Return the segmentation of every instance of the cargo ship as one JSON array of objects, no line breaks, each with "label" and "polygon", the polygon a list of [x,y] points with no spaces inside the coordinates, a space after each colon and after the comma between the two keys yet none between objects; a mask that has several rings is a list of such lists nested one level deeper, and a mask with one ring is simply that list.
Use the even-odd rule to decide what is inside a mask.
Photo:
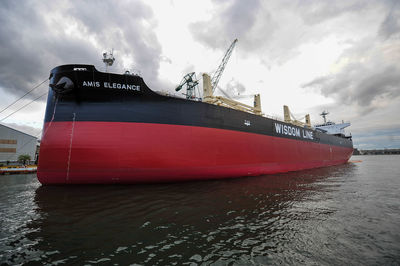
[{"label": "cargo ship", "polygon": [[203,94],[201,99],[188,94],[188,98],[181,98],[151,90],[140,75],[100,72],[92,65],[60,65],[51,71],[48,97],[39,157],[37,176],[41,184],[96,184],[170,182],[263,175],[343,164],[347,162],[353,151],[352,138],[344,133],[343,128],[348,126],[329,122],[313,127],[309,120],[302,124],[291,118],[289,109],[285,107],[285,117],[283,121],[266,116],[261,112],[260,95],[255,95],[254,107],[246,105],[213,94],[211,77],[203,73]]}]

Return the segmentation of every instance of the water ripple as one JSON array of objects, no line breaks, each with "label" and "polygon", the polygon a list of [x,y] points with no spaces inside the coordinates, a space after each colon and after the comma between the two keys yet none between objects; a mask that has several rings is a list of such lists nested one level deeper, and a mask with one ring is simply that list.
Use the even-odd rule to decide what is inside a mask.
[{"label": "water ripple", "polygon": [[0,262],[11,264],[34,262],[57,264],[109,264],[114,263],[144,265],[210,265],[243,264],[247,265],[280,264],[300,264],[339,265],[351,262],[355,264],[399,264],[400,244],[400,204],[398,191],[393,188],[400,185],[399,179],[390,172],[382,173],[392,183],[388,185],[382,180],[377,182],[374,161],[369,164],[353,164],[278,175],[228,180],[157,185],[41,187],[32,175],[2,177],[0,209],[2,213],[0,241]]}]

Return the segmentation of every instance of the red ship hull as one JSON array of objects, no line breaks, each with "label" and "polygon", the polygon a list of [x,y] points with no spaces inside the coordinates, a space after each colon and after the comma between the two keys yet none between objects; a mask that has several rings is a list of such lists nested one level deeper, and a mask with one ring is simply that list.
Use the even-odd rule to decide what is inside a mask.
[{"label": "red ship hull", "polygon": [[78,184],[140,183],[181,181],[252,176],[300,170],[342,164],[348,161],[353,152],[353,148],[299,140],[232,130],[193,126],[150,123],[75,121],[56,122],[45,123],[43,138],[40,149],[39,165],[37,174],[39,181],[43,184]]}]

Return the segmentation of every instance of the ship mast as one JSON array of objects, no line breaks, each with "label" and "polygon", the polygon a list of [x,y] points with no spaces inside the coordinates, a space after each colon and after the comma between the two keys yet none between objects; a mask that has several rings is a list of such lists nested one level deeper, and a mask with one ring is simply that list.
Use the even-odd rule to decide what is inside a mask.
[{"label": "ship mast", "polygon": [[326,124],[326,116],[330,113],[324,110],[320,115],[324,118],[324,124]]},{"label": "ship mast", "polygon": [[105,65],[106,69],[105,68],[105,72],[108,72],[108,67],[113,65],[113,64],[115,60],[115,58],[113,56],[113,48],[109,54],[106,52],[103,53],[103,58],[102,60]]}]

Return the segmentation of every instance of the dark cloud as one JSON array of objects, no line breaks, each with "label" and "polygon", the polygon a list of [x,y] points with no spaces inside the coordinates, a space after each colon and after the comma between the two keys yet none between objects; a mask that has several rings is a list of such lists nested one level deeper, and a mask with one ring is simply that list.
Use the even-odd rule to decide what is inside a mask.
[{"label": "dark cloud", "polygon": [[[304,21],[311,15],[313,17],[320,16],[328,19],[324,15],[327,10],[331,10],[328,4],[321,4],[320,1],[308,1],[303,3],[303,1],[274,1],[264,2],[257,0],[247,1],[232,0],[228,1],[217,1],[212,17],[208,20],[195,22],[190,25],[190,30],[194,38],[198,41],[211,48],[225,50],[229,42],[236,38],[240,39],[237,49],[239,49],[244,56],[257,54],[261,63],[269,67],[277,63],[280,64],[294,57],[298,54],[297,50],[300,44],[316,38],[321,38],[320,32],[316,34],[315,29],[310,29]],[[315,12],[312,14],[307,14],[307,12]]]},{"label": "dark cloud", "polygon": [[361,12],[369,6],[373,1],[352,0],[340,1],[330,1],[308,0],[301,0],[299,1],[291,3],[293,9],[294,8],[302,18],[305,23],[311,25],[323,22],[328,20],[333,19],[344,14],[354,12]]},{"label": "dark cloud", "polygon": [[400,7],[400,2],[396,2],[391,6],[390,10],[386,16],[379,29],[379,35],[385,39],[387,39],[393,36],[395,36],[399,37],[400,31],[400,10],[399,5]]},{"label": "dark cloud", "polygon": [[[255,0],[249,1],[231,0],[227,1],[216,1],[214,12],[209,20],[195,22],[190,25],[190,31],[196,40],[211,48],[225,50],[228,43],[235,38],[239,39],[238,48],[244,56],[257,54],[261,63],[269,67],[277,64],[281,64],[299,55],[299,48],[304,44],[318,42],[331,35],[333,36],[344,31],[350,22],[363,16],[368,16],[371,11],[377,13],[381,12],[388,14],[386,21],[382,23],[381,30],[382,36],[389,36],[398,30],[399,24],[399,12],[393,12],[397,5],[397,0],[377,0],[369,1],[359,0],[337,1],[302,0],[297,1],[289,0],[264,2]],[[369,23],[367,18],[358,24],[352,25],[357,31],[357,27]],[[338,19],[342,19],[341,23],[337,23]]]},{"label": "dark cloud", "polygon": [[355,106],[358,113],[362,115],[380,108],[399,103],[400,89],[400,40],[399,36],[400,30],[399,24],[400,10],[400,6],[394,2],[390,1],[382,1],[381,10],[385,11],[382,22],[378,26],[376,32],[372,31],[370,35],[361,40],[351,43],[351,46],[342,53],[337,62],[338,69],[332,73],[321,77],[317,77],[303,85],[303,88],[317,88],[323,96],[335,98],[337,106]]},{"label": "dark cloud", "polygon": [[255,26],[257,15],[260,9],[260,0],[254,0],[245,1],[237,0],[233,0],[231,1],[215,1],[216,5],[215,8],[216,12],[213,16],[210,21],[200,21],[190,25],[190,30],[196,39],[206,45],[214,49],[226,49],[227,43],[228,43],[239,37],[242,43],[246,43],[246,39],[253,39],[251,29]]},{"label": "dark cloud", "polygon": [[59,64],[78,63],[94,64],[102,70],[101,55],[104,50],[114,48],[117,60],[113,69],[123,71],[122,59],[127,56],[133,59],[132,68],[139,70],[150,85],[161,86],[158,80],[158,72],[161,53],[161,47],[153,30],[156,25],[150,8],[138,1],[131,2],[123,1],[112,2],[106,1],[69,1],[65,2],[53,1],[46,2],[28,1],[21,2],[15,1],[3,1],[0,10],[0,62],[0,85],[2,89],[17,95],[21,95],[47,77],[51,69]]},{"label": "dark cloud", "polygon": [[318,77],[303,85],[303,88],[317,88],[323,96],[335,98],[338,104],[343,105],[357,105],[360,112],[363,113],[369,112],[377,108],[381,108],[389,104],[394,101],[398,101],[400,94],[400,50],[399,41],[387,41],[381,42],[376,40],[374,41],[366,39],[344,52],[338,62],[338,64],[344,64],[338,72],[322,77]]},{"label": "dark cloud", "polygon": [[400,94],[400,70],[395,66],[389,66],[366,75],[366,69],[362,65],[352,64],[343,69],[340,73],[329,76],[317,78],[308,83],[303,85],[303,87],[316,87],[320,89],[321,93],[325,96],[336,96],[341,103],[350,104],[354,103],[364,107],[370,107],[375,99],[388,98],[392,99],[398,97]]},{"label": "dark cloud", "polygon": [[[152,11],[149,7],[138,1],[119,1],[115,2],[103,1],[96,1],[96,5],[91,1],[83,1],[70,8],[70,16],[84,26],[89,34],[94,34],[97,42],[105,47],[114,47],[119,52],[121,56],[127,56],[133,58],[134,62],[134,68],[139,69],[146,81],[150,85],[158,87],[161,85],[158,81],[158,75],[159,65],[161,58],[161,46],[153,30],[156,24]],[[122,68],[121,60],[118,68]]]},{"label": "dark cloud", "polygon": [[299,17],[288,20],[287,15],[284,10],[289,6],[294,6],[290,3],[285,4],[265,2],[257,0],[246,1],[236,0],[228,1],[217,1],[214,12],[209,20],[192,23],[189,27],[192,37],[204,45],[213,49],[226,50],[230,42],[237,38],[239,42],[236,48],[241,56],[257,56],[263,64],[269,66],[277,62],[280,63],[294,57],[298,51],[293,51],[293,47],[297,47],[297,44],[305,38],[307,34],[302,27]]}]

